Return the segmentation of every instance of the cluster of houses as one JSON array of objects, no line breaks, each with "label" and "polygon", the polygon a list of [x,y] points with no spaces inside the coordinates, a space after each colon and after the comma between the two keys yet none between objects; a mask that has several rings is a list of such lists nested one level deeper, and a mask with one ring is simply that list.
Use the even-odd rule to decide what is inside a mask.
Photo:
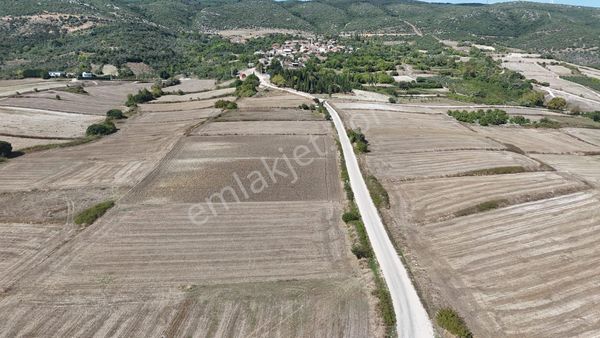
[{"label": "cluster of houses", "polygon": [[78,77],[84,79],[91,79],[95,77],[94,73],[88,72],[82,72],[81,74],[69,73],[62,71],[49,71],[47,75],[51,78],[74,78]]},{"label": "cluster of houses", "polygon": [[312,57],[316,57],[323,60],[326,59],[326,54],[336,52],[352,52],[352,47],[346,47],[342,45],[338,45],[336,40],[331,39],[311,38],[312,39],[294,40],[289,40],[281,44],[276,43],[272,45],[270,50],[266,51],[258,51],[254,53],[261,56],[259,62],[265,66],[269,66],[273,59],[278,59],[285,68],[295,68],[304,67],[305,63]]}]

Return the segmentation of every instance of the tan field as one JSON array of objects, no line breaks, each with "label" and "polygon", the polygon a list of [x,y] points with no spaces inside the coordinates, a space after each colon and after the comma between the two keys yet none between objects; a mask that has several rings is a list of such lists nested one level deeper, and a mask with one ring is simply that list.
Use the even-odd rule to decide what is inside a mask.
[{"label": "tan field", "polygon": [[[331,124],[325,121],[268,120],[279,108],[265,106],[265,97],[257,99],[258,111],[252,111],[252,99],[246,99],[247,113],[254,121],[244,121],[244,114],[236,115],[237,122],[212,122],[220,112],[211,107],[146,111],[147,106],[158,107],[172,104],[148,104],[136,115],[119,124],[119,132],[86,145],[27,154],[0,164],[0,203],[7,206],[0,214],[0,240],[5,258],[0,264],[0,336],[105,336],[326,337],[335,336],[354,337],[379,336],[383,330],[376,312],[376,303],[368,288],[372,278],[350,252],[349,237],[341,219],[344,203]],[[74,213],[107,199],[116,199],[116,206],[92,225],[82,229],[73,224]],[[232,201],[228,191],[222,196],[227,203],[221,203],[214,194],[233,186],[241,202]],[[252,174],[261,173],[268,186],[257,191]],[[275,180],[265,168],[278,162],[281,173]],[[304,157],[297,153],[298,147],[317,147]],[[218,131],[219,135],[203,135],[202,130]],[[300,165],[297,159],[310,160],[309,165]],[[235,177],[243,179],[243,192]],[[285,158],[297,165],[287,166]],[[304,116],[299,111],[289,116]]]},{"label": "tan field", "polygon": [[215,102],[219,100],[226,100],[235,101],[235,97],[230,97],[228,96],[226,97],[209,99],[205,100],[191,101],[186,102],[164,103],[151,103],[143,104],[139,105],[143,111],[148,112],[161,112],[188,110],[187,111],[214,107]]},{"label": "tan field", "polygon": [[180,90],[186,93],[190,93],[206,91],[215,89],[216,84],[216,80],[204,79],[180,79],[181,83],[178,85],[172,86],[164,89],[165,92],[170,92],[175,93]]},{"label": "tan field", "polygon": [[21,136],[36,138],[74,138],[84,136],[86,128],[91,124],[102,121],[102,117],[93,116],[82,114],[55,112],[41,110],[12,108],[4,108],[0,107],[0,135]]},{"label": "tan field", "polygon": [[[0,107],[16,107],[61,112],[76,113],[92,115],[105,115],[108,110],[116,108],[123,108],[128,94],[134,93],[143,88],[147,88],[151,84],[145,83],[110,81],[86,81],[84,89],[89,94],[78,94],[57,90],[51,90],[25,94],[19,97],[13,97],[0,101]],[[56,99],[56,95],[60,95],[60,100]]]},{"label": "tan field", "polygon": [[250,98],[245,98],[238,101],[238,107],[243,109],[246,108],[258,109],[265,108],[296,108],[302,104],[308,104],[306,105],[314,104],[314,102],[303,97],[286,93],[287,92],[273,91],[266,91],[260,96],[249,99]]},{"label": "tan field", "polygon": [[[561,130],[463,126],[445,118],[446,109],[422,108],[399,104],[333,102],[342,112],[345,122],[361,128],[369,142],[369,152],[361,156],[365,173],[375,175],[389,194],[390,209],[379,209],[409,268],[432,317],[439,308],[448,306],[456,310],[465,320],[475,337],[551,337],[594,336],[600,327],[596,282],[598,275],[596,252],[600,215],[598,207],[600,193],[599,156],[583,155],[597,152],[596,130],[575,128]],[[513,173],[518,168],[527,172]]]},{"label": "tan field", "polygon": [[0,97],[4,97],[11,96],[17,94],[17,92],[22,93],[26,93],[33,92],[37,89],[40,90],[44,90],[63,87],[67,85],[68,82],[64,81],[51,80],[31,79],[24,79],[20,80],[0,80]]},{"label": "tan field", "polygon": [[[221,97],[233,94],[236,88],[225,88],[223,89],[219,89],[189,94],[179,95],[164,95],[153,102],[159,103],[176,102],[182,102],[196,100],[201,100],[213,98]],[[171,91],[176,86],[172,86],[165,89]]]},{"label": "tan field", "polygon": [[600,129],[572,128],[566,128],[562,130],[572,136],[583,141],[596,146],[600,146]]},{"label": "tan field", "polygon": [[512,128],[508,127],[473,127],[480,134],[500,142],[513,145],[528,153],[553,153],[558,154],[581,153],[600,153],[600,147],[581,141],[574,137],[558,130],[538,129],[524,128],[516,127]]}]

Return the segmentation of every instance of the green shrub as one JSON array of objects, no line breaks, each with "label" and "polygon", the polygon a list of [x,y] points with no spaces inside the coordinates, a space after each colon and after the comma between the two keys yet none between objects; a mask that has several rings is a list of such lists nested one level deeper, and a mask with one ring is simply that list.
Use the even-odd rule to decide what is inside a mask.
[{"label": "green shrub", "polygon": [[473,336],[471,332],[467,326],[463,318],[452,309],[448,308],[442,308],[437,312],[436,317],[436,322],[438,325],[454,335],[460,338],[470,338]]},{"label": "green shrub", "polygon": [[55,95],[56,100],[61,100],[61,99],[60,95],[56,94],[58,95]]},{"label": "green shrub", "polygon": [[355,150],[359,153],[365,153],[369,151],[368,148],[368,141],[367,141],[365,136],[360,129],[361,128],[359,128],[355,130],[349,129],[347,130],[347,134],[351,143],[355,144]]},{"label": "green shrub", "polygon": [[145,88],[140,90],[139,90],[137,94],[129,94],[126,103],[127,106],[130,107],[134,106],[140,103],[143,103],[148,102],[156,98],[155,97],[153,93],[154,92],[151,92]]},{"label": "green shrub", "polygon": [[356,210],[351,210],[353,211],[345,212],[342,216],[342,220],[346,223],[348,223],[352,221],[359,220],[360,218],[360,216]]},{"label": "green shrub", "polygon": [[391,97],[388,99],[389,103],[395,104],[396,102],[397,104],[397,99],[393,97]]},{"label": "green shrub", "polygon": [[389,196],[387,192],[383,186],[374,175],[367,176],[365,181],[371,197],[374,203],[377,208],[383,207],[388,208],[390,207]]},{"label": "green shrub", "polygon": [[8,142],[4,141],[0,141],[0,157],[7,157],[11,155],[12,153],[12,145]]},{"label": "green shrub", "polygon": [[531,121],[523,116],[518,115],[510,118],[509,121],[511,123],[521,125],[527,125],[531,123]]},{"label": "green shrub", "polygon": [[453,110],[448,111],[448,115],[453,117],[457,120],[461,122],[472,123],[478,123],[483,126],[494,125],[499,125],[506,124],[509,120],[509,116],[504,110],[496,109],[489,109],[485,111],[481,109],[476,111],[457,110],[453,111]]},{"label": "green shrub", "polygon": [[548,102],[547,106],[549,109],[558,110],[563,110],[566,108],[567,104],[566,100],[564,98],[560,97],[554,97]]},{"label": "green shrub", "polygon": [[351,252],[359,259],[365,258],[369,258],[372,256],[372,252],[367,248],[364,247],[364,246],[356,244],[351,248]]},{"label": "green shrub", "polygon": [[238,108],[237,103],[231,101],[225,100],[219,100],[215,102],[215,108],[225,109],[230,110],[236,109]]},{"label": "green shrub", "polygon": [[108,135],[116,132],[117,130],[116,126],[112,122],[108,121],[105,121],[105,122],[97,124],[93,124],[88,127],[86,131],[86,136]]},{"label": "green shrub", "polygon": [[592,112],[584,113],[582,115],[586,117],[591,119],[596,122],[600,122],[600,111],[596,111]]},{"label": "green shrub", "polygon": [[114,206],[114,201],[110,200],[98,204],[81,212],[75,217],[74,222],[78,225],[90,225],[94,223],[97,219],[106,213],[106,211]]},{"label": "green shrub", "polygon": [[119,119],[125,119],[126,117],[121,110],[117,109],[110,109],[106,114],[106,115],[108,118]]},{"label": "green shrub", "polygon": [[535,128],[551,128],[556,129],[561,127],[561,126],[560,122],[552,120],[546,117],[545,117],[532,124]]},{"label": "green shrub", "polygon": [[254,96],[257,92],[257,88],[260,83],[259,79],[256,75],[252,74],[247,76],[245,80],[236,83],[236,88],[235,95],[239,97],[249,97]]}]

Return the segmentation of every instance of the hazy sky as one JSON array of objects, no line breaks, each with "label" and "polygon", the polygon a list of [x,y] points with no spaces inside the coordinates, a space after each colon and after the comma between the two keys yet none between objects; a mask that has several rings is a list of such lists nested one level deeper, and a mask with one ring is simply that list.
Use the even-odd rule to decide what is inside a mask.
[{"label": "hazy sky", "polygon": [[[596,7],[600,7],[600,0],[553,0],[555,1],[549,0],[530,0],[528,1],[547,3],[565,4],[572,5],[591,6]],[[454,3],[467,3],[471,2],[480,3],[488,3],[488,0],[422,0],[424,1],[431,2]],[[514,0],[489,0],[489,3],[508,2]]]}]

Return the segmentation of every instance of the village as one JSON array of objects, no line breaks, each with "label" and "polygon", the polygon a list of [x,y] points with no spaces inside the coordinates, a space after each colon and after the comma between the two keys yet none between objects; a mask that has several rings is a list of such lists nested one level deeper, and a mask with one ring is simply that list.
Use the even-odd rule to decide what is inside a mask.
[{"label": "village", "polygon": [[[262,57],[257,61],[264,67],[269,66],[273,59],[278,59],[285,68],[299,68],[304,67],[306,63],[311,57],[315,57],[321,60],[325,60],[328,53],[343,52],[353,53],[353,47],[348,47],[341,45],[334,39],[316,38],[310,38],[311,39],[287,40],[281,44],[276,43],[272,45],[270,50],[266,51],[258,51],[254,54]],[[262,67],[258,65],[256,67]]]}]

